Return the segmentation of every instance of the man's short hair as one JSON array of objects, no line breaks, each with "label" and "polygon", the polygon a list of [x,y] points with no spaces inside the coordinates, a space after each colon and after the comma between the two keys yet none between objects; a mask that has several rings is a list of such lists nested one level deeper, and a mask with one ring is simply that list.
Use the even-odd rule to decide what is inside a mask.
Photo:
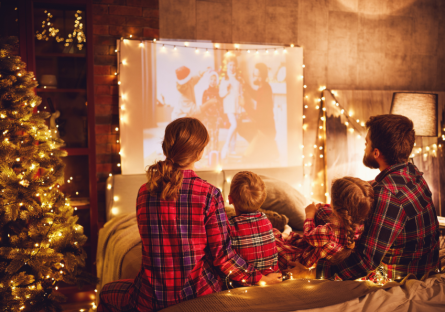
[{"label": "man's short hair", "polygon": [[389,114],[373,116],[366,122],[366,127],[370,132],[370,138],[372,146],[372,149],[377,148],[383,156],[388,165],[392,165],[400,163],[407,162],[414,146],[415,134],[413,123],[409,118],[401,115]]},{"label": "man's short hair", "polygon": [[252,172],[246,171],[241,171],[236,174],[233,178],[230,188],[230,195],[237,210],[241,212],[248,213],[257,211],[265,201],[267,194],[265,184],[261,178],[256,174]]}]

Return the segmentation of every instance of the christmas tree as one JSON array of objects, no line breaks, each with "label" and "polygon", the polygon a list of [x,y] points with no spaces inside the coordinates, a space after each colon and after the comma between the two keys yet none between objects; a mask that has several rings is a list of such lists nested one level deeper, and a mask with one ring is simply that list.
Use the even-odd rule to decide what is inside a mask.
[{"label": "christmas tree", "polygon": [[77,224],[78,217],[73,215],[73,209],[60,189],[63,179],[64,165],[60,157],[66,156],[66,152],[58,149],[64,144],[56,134],[48,129],[44,119],[49,118],[49,113],[43,112],[33,113],[42,101],[32,90],[38,85],[33,75],[25,70],[26,66],[13,52],[17,47],[17,38],[12,37],[0,39],[0,305],[3,311],[62,311],[59,304],[65,297],[56,291],[60,282],[80,285],[86,282],[95,283],[95,279],[81,270],[85,265],[86,254],[82,247],[88,238],[83,233],[83,227]]}]

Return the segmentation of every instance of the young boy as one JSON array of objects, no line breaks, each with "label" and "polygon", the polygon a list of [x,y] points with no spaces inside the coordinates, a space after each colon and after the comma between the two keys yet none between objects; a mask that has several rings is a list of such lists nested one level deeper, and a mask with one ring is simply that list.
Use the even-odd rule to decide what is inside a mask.
[{"label": "young boy", "polygon": [[238,173],[233,177],[228,198],[229,204],[233,204],[237,215],[229,219],[232,243],[232,248],[244,259],[258,270],[264,275],[275,272],[279,272],[278,263],[278,254],[272,225],[264,213],[258,211],[266,198],[266,192],[265,185],[259,176],[252,172],[247,171],[243,171]]}]

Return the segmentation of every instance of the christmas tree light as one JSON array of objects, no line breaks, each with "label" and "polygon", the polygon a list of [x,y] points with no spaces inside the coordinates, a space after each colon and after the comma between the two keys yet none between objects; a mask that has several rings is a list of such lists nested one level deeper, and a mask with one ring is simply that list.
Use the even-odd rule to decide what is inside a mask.
[{"label": "christmas tree light", "polygon": [[11,37],[0,39],[0,118],[0,305],[4,311],[60,311],[59,302],[65,298],[56,291],[60,282],[72,284],[95,283],[94,277],[82,271],[85,264],[86,254],[82,247],[87,239],[81,226],[76,224],[78,217],[73,215],[73,209],[59,187],[63,182],[64,165],[60,157],[65,156],[67,152],[57,149],[64,144],[61,140],[51,135],[43,119],[50,117],[47,112],[33,113],[33,108],[39,106],[41,99],[32,92],[37,85],[32,73],[25,72],[26,65],[12,52],[16,47],[18,39]]}]

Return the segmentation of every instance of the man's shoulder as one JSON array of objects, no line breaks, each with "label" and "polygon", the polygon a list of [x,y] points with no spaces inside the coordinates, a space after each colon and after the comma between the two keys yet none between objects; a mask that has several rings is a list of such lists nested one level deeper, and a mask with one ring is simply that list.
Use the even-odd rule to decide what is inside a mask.
[{"label": "man's shoulder", "polygon": [[388,174],[379,182],[374,185],[374,189],[376,196],[380,198],[380,200],[388,201],[400,207],[400,209],[404,209],[408,216],[414,216],[423,211],[419,207],[426,207],[432,204],[431,199],[431,193],[426,182],[423,177],[423,175],[413,164],[408,164],[408,165],[392,172]]},{"label": "man's shoulder", "polygon": [[422,174],[416,170],[417,168],[413,168],[409,165],[405,166],[401,166],[385,175],[385,177],[378,182],[374,183],[373,187],[375,191],[379,191],[386,190],[396,197],[399,197],[402,190],[406,190],[412,183],[419,180],[419,178],[422,178]]}]

